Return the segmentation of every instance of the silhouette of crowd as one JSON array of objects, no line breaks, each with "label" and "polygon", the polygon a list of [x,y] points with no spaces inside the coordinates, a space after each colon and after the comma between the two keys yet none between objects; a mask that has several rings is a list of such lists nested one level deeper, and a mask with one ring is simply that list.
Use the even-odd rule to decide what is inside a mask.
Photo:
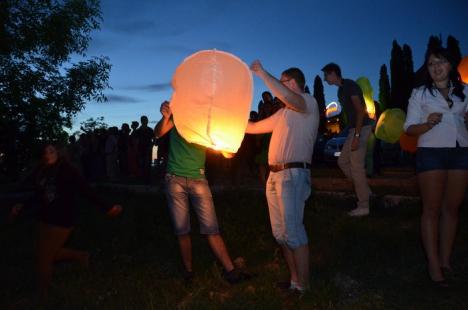
[{"label": "silhouette of crowd", "polygon": [[[69,161],[77,167],[88,181],[134,181],[145,184],[157,183],[161,181],[164,175],[168,157],[169,140],[167,136],[159,138],[154,137],[153,129],[148,126],[149,119],[143,115],[140,120],[122,124],[120,129],[115,126],[107,128],[100,128],[89,130],[82,127],[82,132],[77,139],[74,135],[70,135],[67,150]],[[260,184],[264,185],[268,177],[268,168],[267,155],[271,134],[257,135],[246,134],[238,151],[233,159],[226,159],[218,152],[208,150],[207,159],[207,176],[210,181],[229,175],[231,184],[240,186],[246,178],[259,180]],[[267,118],[283,107],[283,103],[266,90],[262,95],[262,99],[258,104],[258,111],[250,111],[249,121],[257,121]],[[153,156],[153,150],[156,145],[156,151]]]}]

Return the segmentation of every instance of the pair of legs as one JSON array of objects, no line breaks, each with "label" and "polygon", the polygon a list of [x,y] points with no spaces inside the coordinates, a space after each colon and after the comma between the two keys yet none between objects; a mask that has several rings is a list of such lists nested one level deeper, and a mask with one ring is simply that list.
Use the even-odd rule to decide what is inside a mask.
[{"label": "pair of legs", "polygon": [[54,226],[40,221],[39,226],[39,231],[37,259],[38,288],[39,298],[43,301],[47,300],[48,294],[48,289],[52,280],[53,266],[55,262],[67,260],[72,261],[76,261],[84,265],[88,265],[89,253],[64,247],[66,241],[69,237],[74,227],[69,228]]},{"label": "pair of legs", "polygon": [[362,126],[359,139],[359,146],[357,150],[353,151],[351,149],[351,145],[354,138],[355,130],[354,128],[350,129],[349,133],[342,148],[340,157],[338,159],[338,165],[348,179],[352,181],[358,201],[358,208],[369,208],[369,202],[370,190],[368,185],[365,167],[365,159],[367,148],[367,141],[371,132],[371,126]]},{"label": "pair of legs", "polygon": [[421,232],[422,240],[428,262],[429,275],[433,281],[443,281],[444,277],[441,268],[446,268],[451,269],[450,259],[457,229],[459,208],[463,200],[468,183],[468,170],[430,170],[418,174],[418,181],[422,198],[423,208],[421,219]]},{"label": "pair of legs", "polygon": [[[231,259],[229,255],[223,239],[220,234],[216,234],[212,235],[206,235],[208,241],[211,249],[216,257],[220,262],[226,271],[228,272],[234,269],[234,266]],[[187,272],[193,272],[192,261],[192,255],[191,238],[190,234],[186,234],[182,235],[179,235],[178,238],[179,247],[184,266]]]},{"label": "pair of legs", "polygon": [[290,273],[290,277],[291,283],[296,283],[298,288],[304,289],[308,288],[309,284],[309,248],[308,244],[299,247],[294,249],[289,248],[289,246],[282,244],[281,246],[283,253],[285,259]]},{"label": "pair of legs", "polygon": [[221,262],[226,272],[232,271],[234,268],[232,261],[229,255],[223,239],[219,233],[218,224],[211,193],[208,183],[205,178],[196,179],[168,174],[167,173],[165,178],[166,186],[166,192],[169,208],[175,231],[178,237],[179,248],[186,271],[192,272],[192,252],[190,232],[190,218],[189,201],[190,201],[197,215],[200,225],[200,233],[206,235],[210,246],[217,259]]},{"label": "pair of legs", "polygon": [[305,202],[311,192],[310,170],[299,168],[292,169],[287,169],[277,172],[271,172],[267,183],[266,192],[273,235],[280,245],[282,249],[290,274],[290,281],[296,283],[297,289],[306,289],[309,284],[309,249],[307,236],[303,222],[303,218]]}]

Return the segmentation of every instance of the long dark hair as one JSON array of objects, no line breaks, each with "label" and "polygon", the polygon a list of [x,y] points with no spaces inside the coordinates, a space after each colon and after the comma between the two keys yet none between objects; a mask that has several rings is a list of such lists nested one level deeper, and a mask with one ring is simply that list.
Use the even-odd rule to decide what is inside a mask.
[{"label": "long dark hair", "polygon": [[453,94],[460,98],[463,102],[465,99],[465,94],[463,93],[464,87],[461,77],[457,69],[457,64],[454,58],[448,50],[444,48],[437,48],[427,53],[424,65],[424,85],[427,90],[434,96],[433,89],[434,91],[434,86],[433,81],[431,77],[427,68],[429,58],[432,54],[438,58],[442,58],[447,60],[451,65],[451,69],[448,77],[449,81],[452,85],[454,87]]}]

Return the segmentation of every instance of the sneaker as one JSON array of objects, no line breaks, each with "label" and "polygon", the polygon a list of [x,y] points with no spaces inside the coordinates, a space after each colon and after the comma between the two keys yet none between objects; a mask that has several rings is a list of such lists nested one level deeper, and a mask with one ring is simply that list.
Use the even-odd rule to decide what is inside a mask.
[{"label": "sneaker", "polygon": [[279,281],[281,282],[277,282],[275,286],[279,289],[283,291],[295,290],[296,288],[296,283],[293,281]]},{"label": "sneaker", "polygon": [[223,273],[223,277],[228,283],[233,284],[237,284],[250,279],[252,276],[248,273],[237,268],[234,268],[234,269],[228,272],[224,271]]},{"label": "sneaker", "polygon": [[294,289],[289,290],[289,295],[294,298],[297,299],[302,299],[307,292],[308,292],[308,289],[301,288],[303,289],[298,288],[294,288]]},{"label": "sneaker", "polygon": [[357,208],[355,209],[354,209],[349,212],[348,213],[349,216],[354,217],[360,217],[369,215],[369,208]]}]

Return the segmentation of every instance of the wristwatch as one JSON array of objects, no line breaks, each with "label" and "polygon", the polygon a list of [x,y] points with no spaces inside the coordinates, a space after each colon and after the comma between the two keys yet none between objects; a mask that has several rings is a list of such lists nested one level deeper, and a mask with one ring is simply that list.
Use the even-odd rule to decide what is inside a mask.
[{"label": "wristwatch", "polygon": [[355,132],[354,137],[360,137],[360,133],[356,133]]}]

